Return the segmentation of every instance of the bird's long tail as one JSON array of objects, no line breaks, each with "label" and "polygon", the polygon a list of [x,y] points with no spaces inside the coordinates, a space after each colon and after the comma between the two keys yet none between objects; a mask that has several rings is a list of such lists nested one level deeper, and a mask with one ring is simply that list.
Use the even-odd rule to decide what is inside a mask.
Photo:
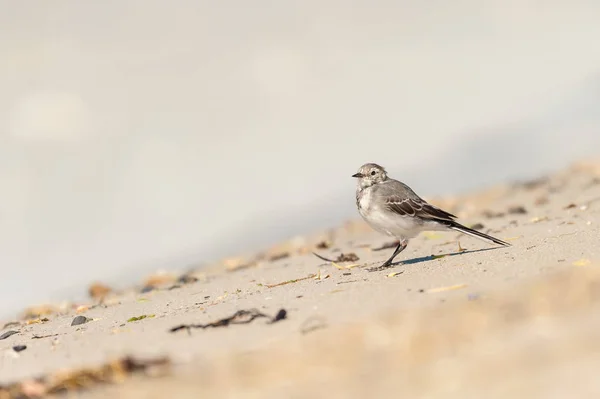
[{"label": "bird's long tail", "polygon": [[447,227],[460,232],[467,235],[477,238],[503,246],[511,246],[511,244],[496,238],[475,230],[467,227],[455,222],[454,222]]}]

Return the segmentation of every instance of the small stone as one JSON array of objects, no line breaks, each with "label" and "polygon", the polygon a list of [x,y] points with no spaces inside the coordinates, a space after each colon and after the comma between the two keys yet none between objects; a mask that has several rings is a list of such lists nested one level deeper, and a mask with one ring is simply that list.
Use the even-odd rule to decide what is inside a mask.
[{"label": "small stone", "polygon": [[511,214],[527,214],[527,210],[522,206],[513,206],[508,209],[508,213]]},{"label": "small stone", "polygon": [[80,316],[76,316],[73,320],[71,324],[71,326],[75,326],[84,324],[90,321],[91,320],[86,317],[81,315]]},{"label": "small stone", "polygon": [[272,324],[273,323],[286,319],[287,315],[287,311],[284,309],[280,309],[277,314],[276,314],[272,320]]},{"label": "small stone", "polygon": [[27,349],[27,346],[25,345],[17,345],[12,348],[14,351],[18,353],[19,352],[23,351]]}]

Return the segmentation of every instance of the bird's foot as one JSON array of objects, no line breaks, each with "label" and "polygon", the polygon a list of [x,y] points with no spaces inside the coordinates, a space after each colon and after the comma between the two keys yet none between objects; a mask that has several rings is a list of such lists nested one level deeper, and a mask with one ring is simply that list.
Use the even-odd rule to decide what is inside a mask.
[{"label": "bird's foot", "polygon": [[386,262],[386,263],[383,264],[379,266],[373,267],[367,269],[368,272],[373,272],[385,270],[387,269],[395,266],[395,264]]}]

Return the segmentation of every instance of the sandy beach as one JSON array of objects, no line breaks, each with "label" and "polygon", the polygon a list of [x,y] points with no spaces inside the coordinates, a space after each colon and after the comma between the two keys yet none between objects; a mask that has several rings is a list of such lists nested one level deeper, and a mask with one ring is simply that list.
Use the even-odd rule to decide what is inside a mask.
[{"label": "sandy beach", "polygon": [[43,396],[50,393],[78,392],[83,397],[134,397],[296,398],[405,397],[450,398],[527,398],[598,397],[600,386],[594,372],[600,365],[600,345],[595,338],[600,324],[600,162],[580,162],[560,172],[531,181],[495,186],[451,197],[427,199],[458,216],[460,222],[513,244],[505,249],[456,233],[426,233],[411,241],[395,267],[371,273],[368,269],[381,263],[391,254],[393,242],[368,228],[358,217],[330,230],[296,238],[274,247],[232,257],[201,269],[141,276],[139,285],[118,293],[99,282],[90,282],[90,300],[80,303],[51,304],[24,310],[22,314],[0,325],[0,399]]}]

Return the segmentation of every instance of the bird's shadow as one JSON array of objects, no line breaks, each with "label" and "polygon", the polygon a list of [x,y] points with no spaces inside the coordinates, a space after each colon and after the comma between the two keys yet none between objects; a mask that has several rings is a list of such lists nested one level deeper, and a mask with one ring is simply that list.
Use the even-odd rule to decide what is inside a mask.
[{"label": "bird's shadow", "polygon": [[400,261],[394,264],[401,264],[405,264],[409,265],[438,259],[444,257],[456,256],[465,254],[483,252],[503,248],[505,248],[501,246],[497,246],[499,247],[485,248],[474,250],[468,250],[436,255],[432,255],[410,259]]},{"label": "bird's shadow", "polygon": [[389,266],[385,267],[373,267],[366,270],[373,271],[379,271],[400,265],[410,265],[424,262],[446,257],[482,252],[503,248],[505,248],[501,246],[497,246],[499,247],[485,248],[474,250],[468,250],[436,255],[432,255],[410,259],[403,260],[393,263]]}]

